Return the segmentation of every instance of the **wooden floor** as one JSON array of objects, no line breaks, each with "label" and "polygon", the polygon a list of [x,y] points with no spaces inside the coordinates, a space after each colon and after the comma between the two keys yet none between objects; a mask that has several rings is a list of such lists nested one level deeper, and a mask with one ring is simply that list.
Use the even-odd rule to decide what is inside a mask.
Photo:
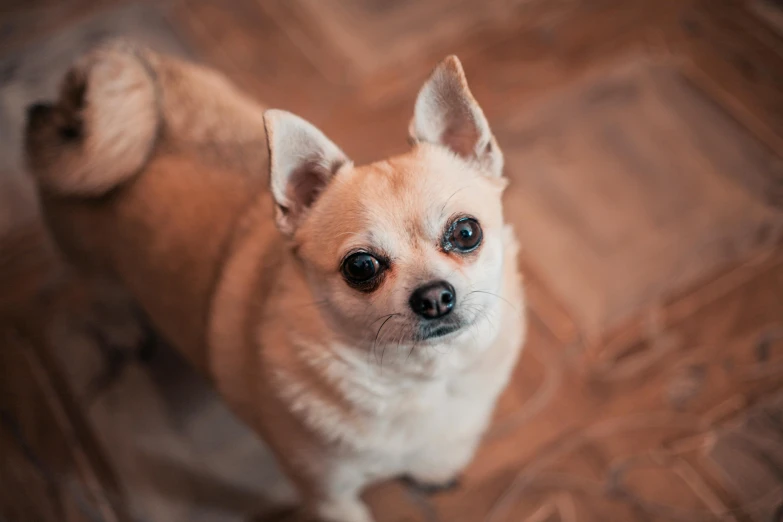
[{"label": "wooden floor", "polygon": [[131,361],[120,376],[98,391],[92,386],[102,367],[99,351],[54,289],[68,277],[38,220],[35,199],[19,156],[19,134],[26,104],[51,95],[68,60],[100,39],[121,33],[218,68],[265,104],[295,111],[318,125],[359,163],[405,150],[407,125],[417,89],[436,62],[448,53],[457,53],[507,157],[507,217],[519,233],[530,308],[530,338],[486,439],[458,490],[428,498],[393,482],[371,490],[367,496],[379,522],[783,521],[783,4],[778,0],[235,0],[103,1],[7,0],[0,2],[0,521],[237,521],[291,498],[291,490],[262,444],[227,412],[213,392],[174,354],[162,348],[150,361]]}]

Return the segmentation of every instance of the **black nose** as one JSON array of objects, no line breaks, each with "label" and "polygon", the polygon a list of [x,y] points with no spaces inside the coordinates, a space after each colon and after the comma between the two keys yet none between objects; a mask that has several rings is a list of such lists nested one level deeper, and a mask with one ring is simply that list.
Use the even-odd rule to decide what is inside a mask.
[{"label": "black nose", "polygon": [[427,319],[435,319],[446,315],[452,311],[456,301],[456,293],[452,285],[444,281],[436,281],[420,287],[413,292],[409,301],[411,309],[417,314]]}]

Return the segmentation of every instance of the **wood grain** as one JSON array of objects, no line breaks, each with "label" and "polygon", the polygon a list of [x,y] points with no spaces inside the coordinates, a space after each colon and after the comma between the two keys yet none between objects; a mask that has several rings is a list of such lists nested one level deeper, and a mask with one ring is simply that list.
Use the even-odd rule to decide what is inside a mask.
[{"label": "wood grain", "polygon": [[749,256],[768,230],[778,230],[783,222],[783,207],[778,206],[776,158],[676,72],[663,65],[638,61],[609,71],[533,111],[528,111],[519,121],[506,123],[497,132],[501,141],[516,144],[506,155],[512,184],[508,194],[509,219],[517,226],[527,261],[572,314],[587,342],[594,343],[618,325],[665,300],[677,289],[691,287],[698,279]]}]

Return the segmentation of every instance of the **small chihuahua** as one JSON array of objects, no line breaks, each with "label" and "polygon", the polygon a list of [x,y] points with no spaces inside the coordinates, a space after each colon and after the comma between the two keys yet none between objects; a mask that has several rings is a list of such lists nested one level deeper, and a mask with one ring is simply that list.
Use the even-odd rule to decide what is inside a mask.
[{"label": "small chihuahua", "polygon": [[27,162],[38,183],[43,212],[58,244],[76,269],[115,295],[118,288],[141,308],[156,329],[211,380],[233,410],[265,439],[302,495],[302,515],[332,522],[368,522],[373,518],[359,496],[367,484],[402,476],[430,490],[452,484],[472,457],[515,364],[525,337],[524,299],[517,264],[518,248],[513,231],[503,220],[501,197],[505,184],[502,153],[454,55],[439,64],[418,94],[409,131],[412,147],[409,153],[358,167],[315,126],[283,110],[264,110],[215,72],[124,42],[111,42],[85,55],[65,76],[57,103],[30,106],[26,135]]}]

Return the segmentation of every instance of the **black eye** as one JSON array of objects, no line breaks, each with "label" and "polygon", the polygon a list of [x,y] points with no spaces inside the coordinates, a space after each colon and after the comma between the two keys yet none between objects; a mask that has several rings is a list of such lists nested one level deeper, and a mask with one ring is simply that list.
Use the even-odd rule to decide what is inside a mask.
[{"label": "black eye", "polygon": [[379,262],[376,258],[369,254],[360,252],[352,254],[345,259],[342,266],[342,272],[344,277],[350,282],[356,284],[366,283],[372,281],[380,272],[381,267]]},{"label": "black eye", "polygon": [[450,228],[450,232],[447,238],[447,242],[450,247],[461,252],[470,252],[479,246],[483,237],[482,229],[477,221],[472,218],[461,218],[452,224]]}]

